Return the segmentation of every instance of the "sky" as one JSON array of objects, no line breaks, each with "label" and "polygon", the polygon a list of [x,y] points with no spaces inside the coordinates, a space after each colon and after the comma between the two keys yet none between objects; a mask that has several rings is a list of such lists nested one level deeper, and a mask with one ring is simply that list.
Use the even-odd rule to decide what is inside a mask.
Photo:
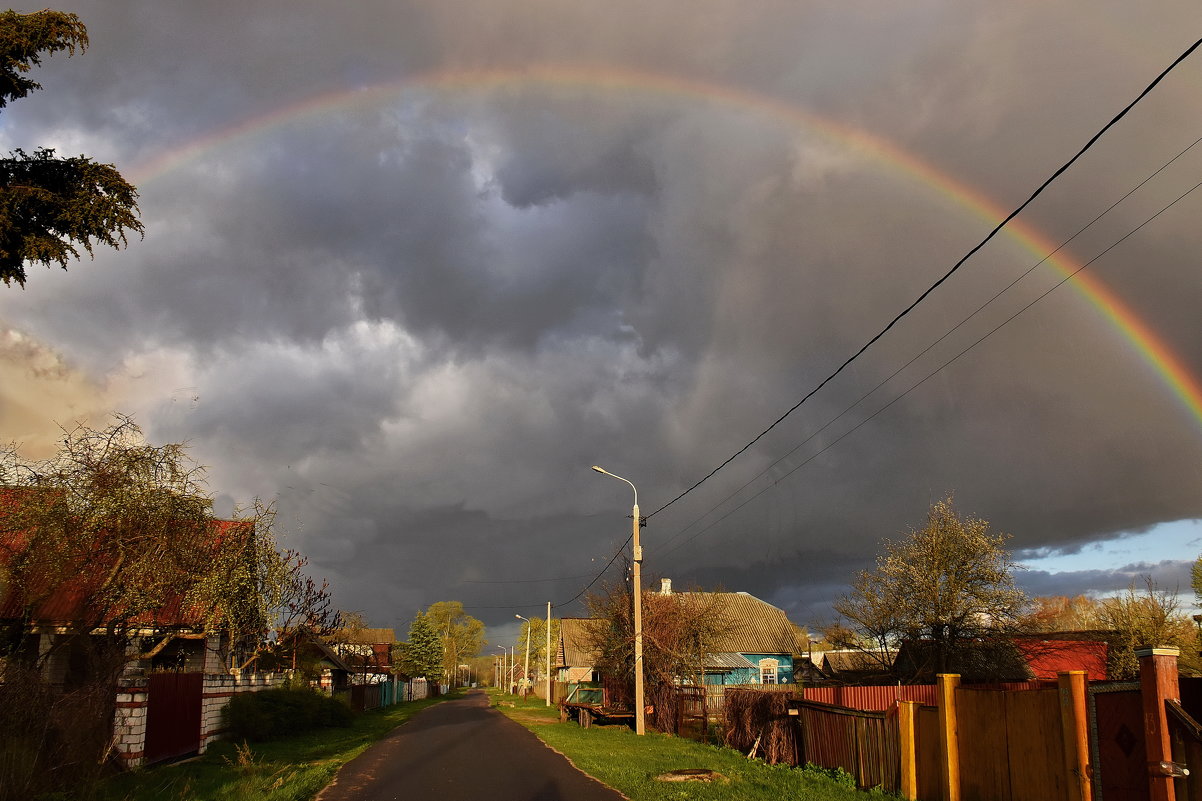
[{"label": "sky", "polygon": [[[1144,8],[1119,0],[1064,2],[725,0],[585,3],[536,0],[165,2],[80,0],[71,7],[90,29],[87,52],[49,57],[34,76],[44,89],[0,111],[0,151],[45,146],[114,164],[138,187],[145,236],[62,269],[31,268],[26,288],[0,287],[0,437],[44,457],[63,427],[131,414],[153,443],[188,442],[223,515],[259,496],[275,502],[284,543],[309,555],[311,572],[332,582],[337,605],[404,633],[415,612],[438,600],[461,600],[502,645],[517,632],[514,615],[581,615],[578,597],[630,534],[631,487],[588,469],[598,464],[638,486],[647,581],[752,592],[810,626],[832,621],[831,602],[887,540],[905,536],[942,497],[1010,536],[1023,587],[1035,594],[1111,593],[1145,577],[1189,594],[1189,567],[1202,549],[1202,339],[1199,328],[1202,179],[1202,54],[1187,59],[994,239],[854,363],[701,486],[666,506],[780,418],[959,260],[1199,36],[1202,8],[1190,0]],[[621,557],[601,581],[623,581]]]}]

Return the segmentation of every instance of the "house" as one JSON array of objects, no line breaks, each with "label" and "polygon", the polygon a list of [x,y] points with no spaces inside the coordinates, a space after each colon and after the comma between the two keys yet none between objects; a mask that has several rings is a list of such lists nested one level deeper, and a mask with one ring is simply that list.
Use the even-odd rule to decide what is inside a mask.
[{"label": "house", "polygon": [[[101,633],[108,631],[113,642],[125,641],[125,675],[156,670],[187,672],[222,673],[235,664],[234,650],[228,634],[205,634],[206,611],[189,605],[182,594],[169,594],[162,605],[128,616],[120,606],[106,605],[103,567],[113,559],[111,555],[91,556],[85,553],[58,574],[66,577],[52,584],[36,574],[31,584],[0,583],[0,622],[12,653],[30,664],[38,664],[51,686],[74,686],[89,679],[89,662],[95,658],[95,646]],[[200,541],[206,553],[237,558],[254,533],[245,521],[211,520],[209,533]],[[0,526],[0,569],[21,558],[27,538],[26,532]],[[3,500],[11,504],[19,492],[10,488],[4,491]]]},{"label": "house", "polygon": [[392,662],[392,649],[396,641],[395,631],[391,628],[358,628],[338,630],[330,639],[333,649],[350,668],[352,682],[358,684],[377,684],[388,680],[393,673]]},{"label": "house", "polygon": [[1014,641],[1032,677],[1036,679],[1055,679],[1059,672],[1081,670],[1087,671],[1087,681],[1103,681],[1108,678],[1107,671],[1109,648],[1106,638],[1115,633],[1094,631],[1068,631],[1015,636]]},{"label": "house", "polygon": [[556,680],[562,682],[595,682],[600,680],[595,669],[596,653],[592,647],[587,628],[589,620],[585,618],[562,618],[560,622],[558,647],[555,664],[557,671]]},{"label": "house", "polygon": [[[745,592],[687,592],[674,594],[687,599],[693,596],[704,603],[714,603],[724,618],[720,633],[707,649],[704,668],[704,682],[711,685],[790,684],[795,682],[795,655],[800,649],[795,628],[782,610]],[[660,595],[674,595],[670,579],[661,579]]]},{"label": "house", "polygon": [[896,653],[892,651],[873,649],[837,649],[814,654],[816,667],[825,681],[845,685],[873,685],[894,682],[893,667]]}]

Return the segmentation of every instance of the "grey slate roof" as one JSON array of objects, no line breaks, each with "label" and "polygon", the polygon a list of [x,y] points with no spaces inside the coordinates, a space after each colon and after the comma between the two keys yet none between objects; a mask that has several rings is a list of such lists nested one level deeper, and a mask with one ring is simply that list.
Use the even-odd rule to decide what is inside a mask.
[{"label": "grey slate roof", "polygon": [[717,595],[724,615],[729,623],[727,632],[711,645],[712,651],[720,653],[767,654],[792,655],[797,652],[797,641],[794,628],[782,610],[745,592],[698,593],[674,593],[685,597],[694,596],[711,598]]},{"label": "grey slate roof", "polygon": [[561,618],[560,623],[560,644],[557,656],[557,666],[578,667],[592,667],[596,661],[595,651],[590,647],[586,629],[587,619],[583,618]]}]

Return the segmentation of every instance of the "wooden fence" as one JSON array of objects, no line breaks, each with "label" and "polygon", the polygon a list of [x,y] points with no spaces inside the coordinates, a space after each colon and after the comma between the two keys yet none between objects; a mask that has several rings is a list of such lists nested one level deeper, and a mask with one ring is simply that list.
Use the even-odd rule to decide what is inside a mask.
[{"label": "wooden fence", "polygon": [[[800,732],[796,758],[788,761],[847,771],[860,789],[880,788],[912,800],[939,801],[1091,801],[1088,782],[1084,671],[1061,674],[1057,687],[1018,685],[1026,689],[960,687],[956,676],[941,676],[932,706],[911,699],[895,702],[889,710],[860,710],[794,697],[788,713]],[[728,720],[727,732],[771,731],[780,725],[779,714],[767,712],[780,705],[739,702],[738,713],[745,716],[748,709],[762,710],[755,721]],[[747,742],[727,743],[746,751]]]}]

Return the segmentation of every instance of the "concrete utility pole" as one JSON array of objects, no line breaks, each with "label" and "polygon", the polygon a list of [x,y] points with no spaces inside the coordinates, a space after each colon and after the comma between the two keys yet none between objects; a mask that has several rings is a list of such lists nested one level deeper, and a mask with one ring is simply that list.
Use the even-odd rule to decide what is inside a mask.
[{"label": "concrete utility pole", "polygon": [[551,671],[552,667],[551,644],[551,602],[548,601],[547,606],[546,629],[546,700],[545,706],[549,707],[551,704],[551,692],[552,686]]},{"label": "concrete utility pole", "polygon": [[[527,633],[526,652],[524,666],[524,672],[522,680],[518,689],[524,690],[526,681],[528,681],[529,673],[529,659],[531,638],[532,626],[532,622],[527,618],[515,614],[515,618],[526,621],[527,625]],[[523,697],[526,693],[522,692]]]},{"label": "concrete utility pole", "polygon": [[635,709],[636,735],[645,735],[644,669],[643,658],[643,639],[641,597],[641,575],[642,553],[640,542],[641,521],[637,499],[637,487],[627,479],[612,473],[598,466],[592,466],[593,470],[622,481],[631,486],[634,493],[634,501],[632,513],[633,567],[633,594],[635,685]]}]

